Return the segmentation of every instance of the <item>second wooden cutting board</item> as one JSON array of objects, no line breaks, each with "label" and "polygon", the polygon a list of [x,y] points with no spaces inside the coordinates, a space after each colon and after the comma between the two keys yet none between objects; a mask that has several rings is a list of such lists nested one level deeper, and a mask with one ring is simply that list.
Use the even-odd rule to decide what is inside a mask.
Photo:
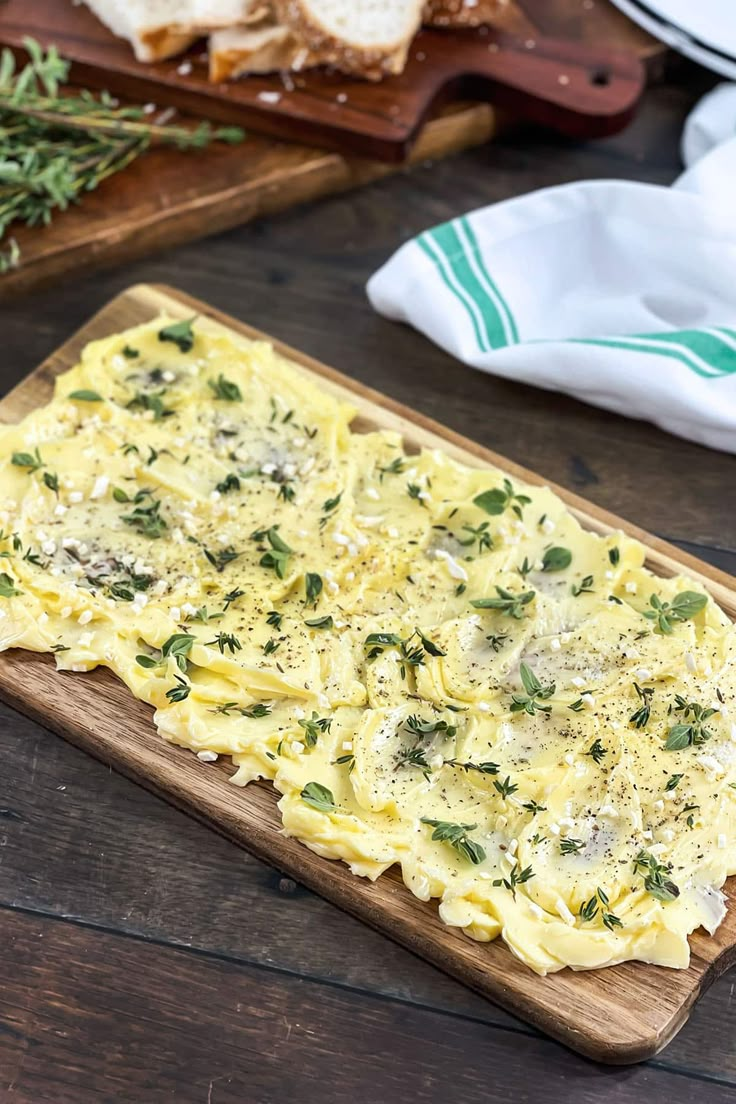
[{"label": "second wooden cutting board", "polygon": [[[435,904],[414,900],[394,871],[371,883],[353,876],[343,864],[322,859],[297,842],[282,835],[274,790],[266,784],[252,784],[244,792],[228,784],[229,768],[220,764],[204,766],[189,752],[168,745],[155,734],[149,708],[134,700],[124,686],[105,670],[83,675],[58,674],[50,657],[12,651],[0,655],[0,695],[12,705],[133,778],[480,992],[578,1051],[604,1063],[637,1062],[659,1051],[683,1024],[699,995],[736,960],[736,915],[733,878],[725,886],[731,909],[713,938],[698,930],[691,939],[692,957],[689,970],[668,970],[630,962],[598,971],[577,973],[567,970],[541,978],[522,966],[502,943],[479,944],[442,925]],[[14,422],[51,397],[54,376],[75,364],[84,343],[150,319],[162,311],[176,317],[206,316],[249,338],[263,335],[189,297],[169,289],[139,285],[118,296],[37,371],[0,402],[0,423]],[[301,354],[275,342],[277,348],[328,389],[358,406],[362,428],[385,427],[401,432],[410,447],[439,447],[470,466],[498,465],[518,479],[541,483],[540,477]],[[736,613],[736,591],[731,578],[564,490],[553,486],[585,527],[603,533],[619,527],[647,545],[647,564],[660,575],[671,576],[683,570],[710,592],[732,618]],[[94,793],[89,793],[89,818],[94,825]]]}]

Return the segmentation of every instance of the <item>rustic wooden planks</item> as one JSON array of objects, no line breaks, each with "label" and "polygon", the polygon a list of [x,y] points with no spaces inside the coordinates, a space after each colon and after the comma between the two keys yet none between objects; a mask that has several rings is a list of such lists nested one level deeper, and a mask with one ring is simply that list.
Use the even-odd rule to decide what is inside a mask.
[{"label": "rustic wooden planks", "polygon": [[[541,980],[519,965],[502,945],[479,946],[440,925],[434,907],[412,900],[396,876],[387,875],[371,886],[352,877],[340,864],[326,862],[280,834],[273,791],[267,785],[251,787],[245,794],[226,786],[227,767],[203,768],[189,753],[169,747],[154,736],[147,707],[132,700],[121,684],[102,671],[83,677],[57,674],[46,658],[11,652],[0,658],[0,693],[12,704],[163,795],[243,845],[493,999],[582,1052],[605,1062],[639,1061],[664,1045],[682,1024],[697,997],[735,958],[736,920],[731,914],[713,939],[695,934],[691,969],[677,972],[628,964],[596,973],[576,974],[567,971]],[[185,296],[140,284],[117,298],[0,404],[0,419],[15,420],[48,398],[53,376],[73,363],[83,342],[143,320],[164,309],[175,315],[205,314],[249,336],[254,331]],[[348,395],[359,407],[364,426],[379,424],[403,430],[409,444],[438,444],[470,463],[498,463],[521,478],[539,481],[537,477],[292,350],[283,350],[321,377],[328,388]],[[624,523],[566,491],[559,491],[583,521],[599,531],[619,526],[648,543],[652,568],[666,575],[683,568],[698,578],[734,616],[736,600],[729,577]]]}]

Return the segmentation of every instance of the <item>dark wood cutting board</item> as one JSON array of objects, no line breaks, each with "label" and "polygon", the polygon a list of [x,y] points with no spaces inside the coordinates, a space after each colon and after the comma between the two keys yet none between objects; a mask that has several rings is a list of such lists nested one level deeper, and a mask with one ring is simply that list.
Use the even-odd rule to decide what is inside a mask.
[{"label": "dark wood cutting board", "polygon": [[103,87],[129,98],[172,105],[188,113],[243,125],[278,137],[390,161],[403,161],[433,106],[452,98],[486,99],[519,115],[579,138],[602,137],[621,129],[631,118],[644,87],[645,71],[637,54],[602,41],[552,38],[540,33],[516,35],[496,28],[457,32],[423,30],[414,41],[405,73],[376,83],[319,71],[290,76],[254,77],[221,85],[209,82],[202,43],[182,57],[155,64],[137,63],[128,43],[113,36],[86,8],[66,0],[7,0],[0,9],[0,42],[21,49],[24,37],[30,35],[45,45],[53,42],[74,64],[71,76],[80,83]]},{"label": "dark wood cutting board", "polygon": [[[243,790],[228,784],[233,769],[222,760],[206,766],[188,751],[168,744],[154,732],[151,708],[134,699],[123,683],[102,668],[87,674],[58,673],[50,656],[11,650],[0,655],[0,696],[10,704],[137,781],[517,1015],[598,1062],[623,1063],[640,1061],[659,1051],[683,1025],[697,999],[719,975],[736,961],[736,877],[724,885],[730,911],[712,938],[701,929],[691,935],[691,963],[687,970],[670,970],[631,961],[596,971],[575,972],[568,969],[541,978],[520,963],[500,939],[488,944],[475,942],[440,922],[435,902],[421,902],[411,895],[394,869],[373,883],[353,875],[343,863],[326,860],[282,833],[273,786],[255,782]],[[205,316],[248,338],[264,338],[263,334],[173,289],[139,285],[119,295],[0,403],[0,424],[14,423],[51,398],[54,377],[76,364],[84,344],[155,317],[163,311],[175,317]],[[498,466],[519,480],[546,484],[544,479],[323,364],[276,342],[277,349],[324,389],[357,407],[360,432],[381,428],[400,432],[410,450],[439,448],[470,467]],[[560,487],[552,485],[584,528],[603,534],[620,528],[646,545],[646,564],[654,573],[668,578],[683,571],[714,598],[731,617],[736,616],[736,592],[734,579]],[[94,838],[96,793],[91,786],[85,815]],[[595,1101],[595,1088],[584,1099]]]}]

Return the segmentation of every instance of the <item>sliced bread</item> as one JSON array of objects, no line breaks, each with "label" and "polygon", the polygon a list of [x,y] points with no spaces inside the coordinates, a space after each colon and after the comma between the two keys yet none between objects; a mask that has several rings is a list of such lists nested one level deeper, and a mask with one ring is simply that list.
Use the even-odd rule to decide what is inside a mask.
[{"label": "sliced bread", "polygon": [[256,15],[262,15],[265,6],[262,0],[82,0],[114,34],[131,42],[138,61],[149,62],[165,59],[182,52],[198,38],[214,29],[247,22]]},{"label": "sliced bread", "polygon": [[323,59],[298,41],[289,29],[271,22],[252,27],[236,27],[214,32],[209,38],[209,73],[211,82],[220,82],[251,74],[262,74],[281,71],[299,71],[321,64]]},{"label": "sliced bread", "polygon": [[403,71],[409,45],[420,25],[425,0],[354,0],[349,5],[343,0],[273,0],[277,23],[290,28],[296,37],[326,62],[347,73],[374,78]]}]

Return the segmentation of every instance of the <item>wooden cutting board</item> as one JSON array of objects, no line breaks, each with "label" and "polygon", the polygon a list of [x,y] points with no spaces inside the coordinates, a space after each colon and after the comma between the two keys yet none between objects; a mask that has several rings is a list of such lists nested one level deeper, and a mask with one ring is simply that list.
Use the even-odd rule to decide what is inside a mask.
[{"label": "wooden cutting board", "polygon": [[[199,156],[158,148],[84,198],[81,204],[57,215],[48,228],[12,229],[22,252],[21,266],[0,277],[0,297],[27,292],[61,278],[67,272],[87,272],[97,267],[126,262],[186,241],[221,231],[264,214],[270,214],[328,194],[357,187],[397,170],[400,166],[251,134],[241,147],[213,146]],[[608,0],[598,0],[588,8],[578,0],[521,0],[508,8],[503,25],[510,31],[530,39],[539,32],[583,43],[605,43],[613,48],[636,52],[651,72],[659,67],[666,49],[622,16]],[[407,164],[445,157],[492,138],[502,120],[494,108],[485,103],[460,103],[449,106],[426,124],[413,147]],[[71,0],[53,0],[60,12],[72,7]],[[0,44],[2,40],[2,21],[10,9],[0,7]],[[25,0],[23,12],[33,12],[35,0]],[[32,28],[24,21],[24,33]]]},{"label": "wooden cutting board", "polygon": [[[688,970],[676,971],[632,963],[581,974],[566,970],[540,979],[515,959],[501,941],[481,945],[440,923],[435,904],[418,902],[405,888],[398,874],[389,872],[372,884],[351,875],[343,864],[322,859],[294,840],[281,835],[274,790],[266,783],[251,784],[245,791],[227,784],[232,770],[223,764],[203,765],[191,753],[167,744],[154,733],[151,709],[134,699],[123,685],[105,670],[82,675],[57,673],[50,657],[17,651],[0,655],[0,695],[10,704],[136,780],[485,995],[571,1047],[600,1062],[625,1063],[643,1060],[660,1050],[682,1026],[699,995],[736,960],[736,910],[732,907],[714,938],[699,930],[691,939],[692,961]],[[13,423],[51,397],[54,376],[72,366],[86,342],[150,319],[163,310],[177,318],[202,314],[247,337],[264,335],[172,289],[139,285],[118,296],[0,403],[0,422]],[[409,448],[438,447],[471,466],[498,465],[519,479],[542,484],[542,478],[276,341],[278,350],[298,363],[326,389],[358,406],[358,429],[390,428],[402,432]],[[648,546],[647,565],[665,577],[684,570],[701,584],[733,618],[736,614],[736,585],[730,577],[559,487],[552,485],[585,527],[601,533],[620,528]],[[89,831],[94,832],[95,792],[89,791]],[[736,897],[736,878],[725,885],[731,907]]]},{"label": "wooden cutting board", "polygon": [[638,54],[601,40],[597,42],[550,38],[539,32],[518,36],[496,27],[465,31],[422,30],[412,44],[405,72],[376,83],[317,70],[287,76],[269,75],[215,84],[208,79],[207,60],[200,42],[182,57],[154,64],[138,63],[128,42],[116,37],[84,6],[65,0],[6,0],[0,9],[0,42],[19,49],[28,34],[44,45],[56,44],[62,55],[73,62],[72,79],[142,102],[167,103],[187,113],[237,123],[278,137],[388,161],[403,161],[434,104],[459,97],[486,98],[505,109],[578,138],[602,137],[622,129],[632,116],[644,86],[644,70]]}]

